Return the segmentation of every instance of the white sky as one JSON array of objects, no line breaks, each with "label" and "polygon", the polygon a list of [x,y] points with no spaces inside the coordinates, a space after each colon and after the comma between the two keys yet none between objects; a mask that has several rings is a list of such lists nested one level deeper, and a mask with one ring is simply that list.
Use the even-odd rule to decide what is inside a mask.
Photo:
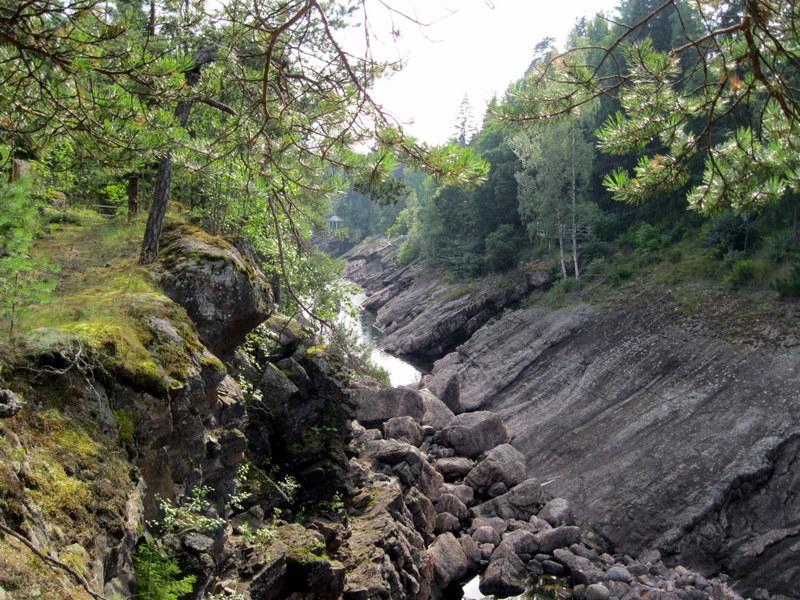
[{"label": "white sky", "polygon": [[[397,16],[391,24],[379,0],[368,0],[371,28],[380,35],[380,40],[372,42],[374,55],[379,58],[404,59],[406,66],[402,71],[377,84],[372,96],[402,122],[414,121],[406,129],[421,140],[435,144],[444,142],[454,134],[454,124],[463,96],[467,95],[479,125],[487,102],[494,95],[502,96],[509,83],[521,77],[532,59],[534,46],[545,37],[554,37],[560,47],[579,16],[592,17],[601,10],[610,13],[618,4],[618,0],[393,0],[390,5],[409,14],[416,13],[421,21],[434,23],[424,29]],[[393,29],[400,32],[396,45],[389,32]]]}]

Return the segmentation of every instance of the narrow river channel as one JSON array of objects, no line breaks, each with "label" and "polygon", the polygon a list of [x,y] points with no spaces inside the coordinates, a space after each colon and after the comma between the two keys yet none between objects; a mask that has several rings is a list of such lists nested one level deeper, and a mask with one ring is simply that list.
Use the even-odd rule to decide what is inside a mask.
[{"label": "narrow river channel", "polygon": [[[387,353],[378,347],[381,337],[381,332],[374,326],[375,315],[361,308],[358,313],[358,322],[354,323],[349,319],[344,319],[348,324],[356,329],[361,342],[366,344],[372,349],[371,354],[372,361],[377,365],[387,370],[389,374],[391,386],[407,385],[419,382],[422,376],[422,372],[410,364],[398,358]],[[366,293],[360,292],[351,296],[351,303],[359,308],[366,298]]]}]

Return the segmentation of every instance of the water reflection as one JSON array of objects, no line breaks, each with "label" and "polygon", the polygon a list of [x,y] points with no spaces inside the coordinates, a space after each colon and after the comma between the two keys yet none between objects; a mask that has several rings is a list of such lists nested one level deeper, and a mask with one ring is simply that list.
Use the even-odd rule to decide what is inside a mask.
[{"label": "water reflection", "polygon": [[[359,334],[359,340],[372,348],[371,355],[372,361],[379,366],[387,370],[392,386],[409,385],[420,381],[422,374],[418,369],[406,362],[385,352],[377,346],[382,336],[379,330],[374,326],[375,316],[365,310],[359,310],[357,324],[346,316],[342,318]],[[351,303],[359,308],[366,298],[366,294],[360,292],[351,296]]]}]

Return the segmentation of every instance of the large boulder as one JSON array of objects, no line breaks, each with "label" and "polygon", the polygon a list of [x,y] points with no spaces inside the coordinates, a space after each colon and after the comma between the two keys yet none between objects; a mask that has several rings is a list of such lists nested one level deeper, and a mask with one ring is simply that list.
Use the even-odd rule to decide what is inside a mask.
[{"label": "large boulder", "polygon": [[489,450],[486,454],[469,473],[463,482],[474,489],[478,495],[485,495],[492,486],[497,483],[503,483],[508,490],[526,479],[527,471],[524,456],[510,444],[502,444]]},{"label": "large boulder", "polygon": [[227,354],[243,341],[245,336],[270,315],[273,309],[271,289],[266,279],[256,266],[234,247],[220,238],[213,237],[198,229],[180,225],[167,224],[164,229],[161,256],[162,273],[161,284],[166,295],[184,308],[194,323],[203,342],[214,354]]},{"label": "large boulder", "polygon": [[480,580],[479,589],[482,594],[503,598],[522,594],[525,590],[525,582],[527,575],[525,565],[516,553],[511,545],[501,544],[492,554],[486,569]]},{"label": "large boulder", "polygon": [[419,422],[423,416],[424,408],[422,398],[418,392],[406,387],[399,387],[387,389],[350,389],[350,397],[356,407],[356,419],[368,428],[380,427],[387,421],[395,417],[410,417]]},{"label": "large boulder", "polygon": [[442,431],[441,438],[443,443],[454,450],[457,454],[471,458],[476,458],[484,452],[508,441],[508,434],[505,426],[499,416],[488,411],[478,411],[456,415]]},{"label": "large boulder", "polygon": [[467,573],[469,564],[467,557],[461,544],[453,534],[448,532],[438,536],[431,545],[428,551],[433,563],[435,582],[442,590],[451,585],[460,581]]},{"label": "large boulder", "polygon": [[476,506],[471,509],[474,517],[499,517],[506,520],[515,519],[526,521],[540,509],[546,503],[546,496],[539,481],[533,477],[522,482],[504,494]]},{"label": "large boulder", "polygon": [[424,412],[421,421],[421,425],[429,425],[433,427],[437,430],[441,430],[447,426],[454,416],[453,411],[441,400],[437,397],[427,388],[422,387],[418,391],[423,400]]}]

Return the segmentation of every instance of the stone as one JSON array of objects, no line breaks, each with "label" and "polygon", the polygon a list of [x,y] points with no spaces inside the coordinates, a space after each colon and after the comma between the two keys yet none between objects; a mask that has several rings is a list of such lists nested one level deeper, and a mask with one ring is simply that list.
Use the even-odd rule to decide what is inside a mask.
[{"label": "stone", "polygon": [[422,399],[419,393],[407,387],[397,387],[386,389],[349,389],[350,398],[356,408],[356,418],[365,428],[379,427],[393,417],[410,417],[418,422],[422,417],[424,409]]},{"label": "stone", "polygon": [[490,498],[494,498],[502,495],[507,493],[508,489],[507,485],[503,481],[499,481],[494,483],[485,491],[485,495]]},{"label": "stone", "polygon": [[556,527],[566,525],[575,525],[569,501],[563,498],[554,498],[548,501],[538,514],[538,517],[549,523],[551,526]]},{"label": "stone", "polygon": [[564,548],[557,548],[552,553],[554,558],[559,562],[567,567],[571,570],[588,570],[594,568],[590,560],[586,558],[576,555],[572,552]]},{"label": "stone", "polygon": [[557,549],[562,548],[566,548],[578,542],[580,538],[580,529],[575,526],[563,526],[540,532],[535,536],[541,552],[547,554],[552,554]]},{"label": "stone", "polygon": [[17,414],[26,404],[12,391],[7,389],[2,389],[0,392],[0,418],[10,418]]},{"label": "stone", "polygon": [[541,531],[551,529],[552,527],[548,522],[540,518],[536,515],[530,516],[529,522],[536,531]]},{"label": "stone", "polygon": [[468,560],[461,544],[453,534],[448,532],[438,536],[431,545],[428,550],[433,565],[434,581],[441,589],[445,589],[452,584],[458,582],[466,575],[468,568]]},{"label": "stone", "polygon": [[435,396],[429,389],[422,387],[418,391],[423,401],[424,412],[420,422],[425,426],[430,426],[437,430],[441,430],[445,428],[455,415],[445,403]]},{"label": "stone", "polygon": [[502,543],[511,546],[516,554],[532,554],[536,552],[538,548],[538,543],[535,535],[529,531],[523,530],[515,530],[504,534],[502,538]]},{"label": "stone", "polygon": [[632,578],[631,572],[627,569],[619,566],[615,566],[610,568],[607,572],[607,576],[609,580],[616,581],[626,583],[630,582]]},{"label": "stone", "polygon": [[444,493],[440,495],[436,505],[437,512],[442,513],[449,513],[459,519],[460,522],[465,522],[470,515],[469,510],[456,496]]},{"label": "stone", "polygon": [[524,456],[515,448],[509,444],[502,444],[491,449],[485,455],[466,476],[465,483],[475,489],[478,494],[485,493],[493,484],[502,483],[509,489],[520,483],[526,479],[527,471]]},{"label": "stone", "polygon": [[453,533],[458,532],[461,526],[461,522],[457,517],[446,512],[438,514],[435,521],[434,531],[438,534],[449,532]]},{"label": "stone", "polygon": [[536,513],[545,502],[545,495],[538,480],[532,478],[524,481],[513,488],[506,493],[476,506],[471,509],[474,517],[498,517],[502,519],[516,519],[525,521],[529,520],[532,514]]},{"label": "stone", "polygon": [[501,538],[495,529],[489,526],[484,525],[484,526],[479,527],[472,532],[472,538],[477,542],[481,544],[491,544],[495,546],[499,545]]},{"label": "stone", "polygon": [[444,483],[440,488],[440,492],[450,494],[455,496],[466,506],[471,506],[474,502],[474,491],[471,487],[461,484]]},{"label": "stone", "polygon": [[564,565],[561,564],[552,560],[547,559],[542,562],[542,567],[545,573],[558,577],[564,576],[568,572]]},{"label": "stone", "polygon": [[245,336],[268,317],[273,309],[271,287],[259,269],[238,250],[228,244],[214,243],[188,226],[177,224],[166,224],[162,236],[160,261],[163,267],[161,285],[166,295],[184,308],[194,323],[201,338],[212,353],[222,355],[231,351],[243,341]]},{"label": "stone", "polygon": [[525,581],[528,575],[525,565],[510,546],[500,544],[490,558],[485,571],[481,577],[479,587],[481,593],[485,595],[492,595],[498,597],[505,597],[519,595],[525,591]]},{"label": "stone", "polygon": [[470,533],[474,532],[477,528],[486,526],[493,528],[497,533],[499,537],[508,530],[508,523],[506,520],[496,516],[490,517],[477,517],[473,519],[469,529]]},{"label": "stone", "polygon": [[474,539],[468,534],[463,534],[458,538],[461,544],[468,562],[468,572],[472,573],[476,572],[482,559],[481,549]]},{"label": "stone", "polygon": [[595,583],[596,584],[591,584],[586,587],[584,592],[586,600],[609,600],[610,596],[610,592],[603,584]]},{"label": "stone", "polygon": [[396,439],[410,444],[417,447],[421,445],[423,438],[421,429],[418,423],[410,416],[391,417],[384,423],[383,428],[384,437],[388,439]]},{"label": "stone", "polygon": [[465,457],[450,457],[438,459],[435,464],[436,469],[441,473],[447,482],[454,482],[463,478],[475,467],[475,461]]},{"label": "stone", "polygon": [[498,415],[487,411],[475,411],[477,412],[463,413],[455,416],[442,431],[442,439],[445,444],[453,449],[457,454],[471,458],[476,458],[484,452],[508,441],[508,434],[504,424]]}]

